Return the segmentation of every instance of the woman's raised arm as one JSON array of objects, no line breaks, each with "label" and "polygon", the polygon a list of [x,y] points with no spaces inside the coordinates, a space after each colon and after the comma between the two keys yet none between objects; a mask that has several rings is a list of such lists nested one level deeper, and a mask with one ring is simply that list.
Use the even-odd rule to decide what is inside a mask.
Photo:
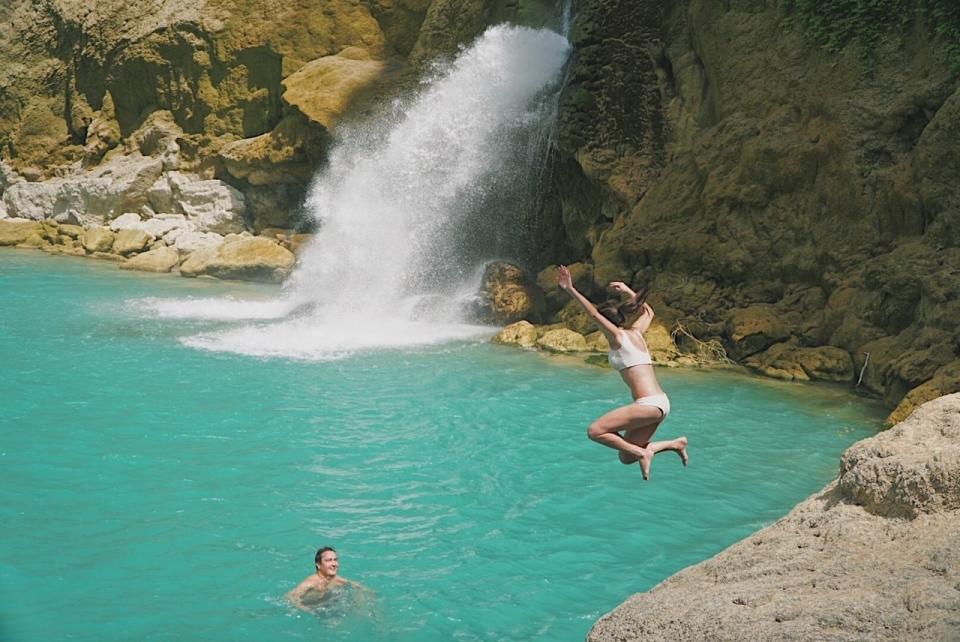
[{"label": "woman's raised arm", "polygon": [[561,264],[558,268],[558,285],[577,301],[613,345],[619,345],[618,332],[619,328],[600,313],[590,300],[587,298],[574,287],[569,269]]}]

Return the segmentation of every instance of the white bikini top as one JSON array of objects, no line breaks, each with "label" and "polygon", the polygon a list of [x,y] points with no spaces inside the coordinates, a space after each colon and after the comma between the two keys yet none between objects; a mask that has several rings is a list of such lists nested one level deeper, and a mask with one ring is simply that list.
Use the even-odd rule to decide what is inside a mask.
[{"label": "white bikini top", "polygon": [[650,353],[637,347],[624,331],[620,331],[620,347],[617,349],[611,349],[608,353],[608,361],[612,367],[619,371],[638,365],[648,365],[653,363]]}]

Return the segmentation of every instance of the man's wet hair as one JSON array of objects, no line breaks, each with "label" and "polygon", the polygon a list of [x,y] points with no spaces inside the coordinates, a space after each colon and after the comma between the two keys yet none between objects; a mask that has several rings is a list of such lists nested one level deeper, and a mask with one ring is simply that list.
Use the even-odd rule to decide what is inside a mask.
[{"label": "man's wet hair", "polygon": [[336,550],[332,547],[328,546],[324,546],[318,550],[315,556],[315,564],[320,565],[322,559],[322,555],[326,552],[332,552],[336,553]]}]

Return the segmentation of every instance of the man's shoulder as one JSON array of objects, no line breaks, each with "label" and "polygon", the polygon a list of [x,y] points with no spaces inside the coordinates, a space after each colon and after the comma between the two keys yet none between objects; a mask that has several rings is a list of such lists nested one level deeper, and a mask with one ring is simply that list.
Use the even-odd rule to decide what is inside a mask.
[{"label": "man's shoulder", "polygon": [[322,578],[316,574],[312,574],[304,579],[301,584],[311,587],[321,587],[325,585],[326,581]]}]

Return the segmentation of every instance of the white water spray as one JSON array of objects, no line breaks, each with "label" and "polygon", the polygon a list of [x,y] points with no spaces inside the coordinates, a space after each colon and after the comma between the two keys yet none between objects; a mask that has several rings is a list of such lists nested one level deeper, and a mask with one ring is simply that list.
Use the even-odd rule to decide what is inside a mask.
[{"label": "white water spray", "polygon": [[418,97],[381,121],[348,131],[330,153],[328,168],[315,179],[307,200],[308,211],[317,219],[319,231],[301,258],[280,299],[267,302],[152,302],[152,311],[169,317],[249,320],[245,325],[185,339],[186,344],[205,349],[316,359],[365,348],[414,345],[471,337],[489,330],[463,324],[457,298],[476,288],[475,265],[464,259],[463,247],[470,242],[471,219],[488,199],[530,168],[513,166],[525,136],[542,118],[543,92],[557,79],[570,47],[565,38],[550,31],[502,25],[490,29],[451,64],[437,72]]}]

